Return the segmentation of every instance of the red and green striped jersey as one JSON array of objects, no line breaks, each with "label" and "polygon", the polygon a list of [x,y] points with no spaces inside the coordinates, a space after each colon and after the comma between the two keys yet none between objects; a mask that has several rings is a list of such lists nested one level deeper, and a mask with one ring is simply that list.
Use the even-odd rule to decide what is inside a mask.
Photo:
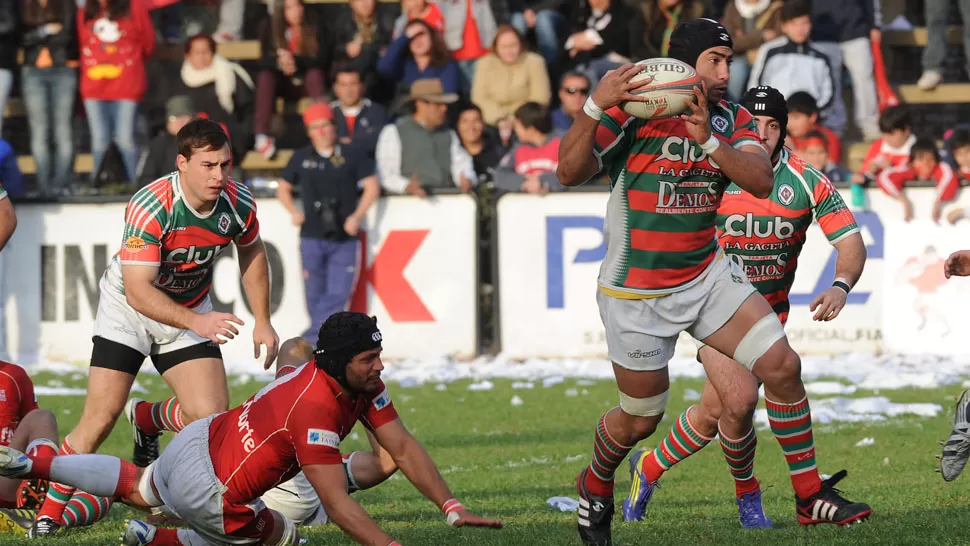
[{"label": "red and green striped jersey", "polygon": [[[607,253],[600,270],[598,282],[601,290],[616,297],[632,299],[654,297],[679,291],[690,287],[714,260],[718,250],[715,227],[716,211],[728,181],[716,163],[689,137],[685,122],[679,118],[648,120],[632,117],[615,106],[604,113],[597,129],[594,152],[604,172],[609,176],[611,188],[607,209],[604,232],[607,243]],[[754,119],[744,107],[725,101],[710,106],[713,136],[733,147],[762,146]]]},{"label": "red and green striped jersey", "polygon": [[182,192],[177,171],[146,186],[134,194],[126,208],[124,233],[121,248],[112,259],[105,274],[110,287],[124,293],[121,269],[123,265],[137,265],[158,266],[158,271],[154,285],[172,298],[175,302],[193,309],[204,300],[211,287],[213,266],[217,257],[233,242],[238,246],[252,245],[260,237],[255,201],[250,191],[242,183],[229,179],[214,208],[206,214],[199,213],[190,206]]},{"label": "red and green striped jersey", "polygon": [[0,200],[1,200],[7,197],[7,193],[1,183],[0,185]]},{"label": "red and green striped jersey", "polygon": [[830,243],[834,244],[859,230],[854,217],[833,185],[824,175],[784,148],[774,169],[774,188],[769,198],[760,200],[731,183],[726,191],[717,213],[718,239],[726,254],[743,264],[749,280],[767,300],[784,324],[787,319],[790,307],[788,295],[793,283],[799,255],[804,244],[809,226],[816,220]]}]

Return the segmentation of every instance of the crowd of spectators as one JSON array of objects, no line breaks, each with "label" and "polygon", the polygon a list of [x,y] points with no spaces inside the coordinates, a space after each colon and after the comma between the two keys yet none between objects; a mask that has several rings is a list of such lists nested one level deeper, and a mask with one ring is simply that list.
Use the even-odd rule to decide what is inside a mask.
[{"label": "crowd of spectators", "polygon": [[[554,178],[557,142],[603,73],[625,62],[666,55],[670,34],[680,21],[709,16],[723,21],[736,46],[728,96],[735,99],[753,85],[772,85],[789,98],[788,145],[836,181],[877,185],[896,198],[907,178],[957,185],[970,171],[970,139],[965,128],[954,132],[930,169],[926,145],[943,135],[913,135],[911,115],[904,105],[879,112],[873,75],[872,44],[881,41],[879,0],[401,0],[400,4],[362,0],[325,6],[289,0],[14,0],[0,3],[0,108],[18,82],[30,130],[29,151],[36,166],[36,193],[59,196],[76,187],[74,117],[82,111],[87,122],[94,173],[99,172],[112,145],[121,159],[121,178],[144,185],[173,167],[174,134],[190,118],[203,115],[220,123],[230,136],[237,167],[251,151],[270,161],[280,153],[281,136],[294,136],[298,122],[279,124],[279,100],[302,109],[327,102],[339,145],[357,147],[372,160],[384,192],[423,195],[447,186],[470,190],[490,181],[502,190],[541,193],[561,190]],[[928,90],[940,84],[942,48],[934,31],[947,21],[945,0],[925,1],[930,33],[920,86]],[[234,63],[218,53],[218,44],[247,39],[259,40],[260,60]],[[851,132],[854,139],[873,143],[860,172],[850,173],[843,165],[844,138]],[[161,69],[151,67],[157,44],[180,45],[185,59]],[[853,120],[847,120],[843,89],[851,88]],[[258,11],[251,34],[244,23],[247,10]]]}]

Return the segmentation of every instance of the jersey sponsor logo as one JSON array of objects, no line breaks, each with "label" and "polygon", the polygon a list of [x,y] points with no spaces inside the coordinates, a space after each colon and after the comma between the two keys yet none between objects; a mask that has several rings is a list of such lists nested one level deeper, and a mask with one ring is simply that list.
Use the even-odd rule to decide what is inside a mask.
[{"label": "jersey sponsor logo", "polygon": [[645,359],[653,357],[658,355],[661,353],[661,349],[657,349],[650,351],[643,351],[638,349],[633,351],[628,352],[628,357],[636,359]]},{"label": "jersey sponsor logo", "polygon": [[684,164],[695,163],[701,163],[706,160],[715,169],[719,169],[719,165],[702,150],[699,146],[695,146],[693,142],[688,137],[668,136],[664,141],[661,147],[661,152],[653,162],[661,161],[680,162]]},{"label": "jersey sponsor logo", "polygon": [[711,123],[714,128],[719,132],[723,133],[727,130],[729,126],[729,122],[724,116],[718,115],[714,115],[711,119]]},{"label": "jersey sponsor logo", "polygon": [[378,395],[378,396],[374,398],[372,402],[374,406],[377,410],[381,410],[388,406],[391,402],[391,399],[389,393],[386,388]]},{"label": "jersey sponsor logo", "polygon": [[220,233],[226,236],[231,226],[231,221],[230,217],[228,213],[222,212],[218,220],[217,227]]},{"label": "jersey sponsor logo", "polygon": [[124,249],[130,252],[135,253],[146,248],[147,248],[147,244],[142,238],[135,236],[130,236],[123,244]]},{"label": "jersey sponsor logo", "polygon": [[240,441],[244,450],[247,454],[252,452],[255,447],[255,440],[253,437],[254,432],[249,423],[249,412],[251,407],[255,401],[255,397],[243,403],[243,410],[240,414],[237,420],[237,429],[242,434]]},{"label": "jersey sponsor logo", "polygon": [[171,293],[181,293],[192,290],[199,286],[206,277],[208,269],[201,271],[193,271],[182,274],[175,272],[159,272],[155,282],[156,287],[162,288]]},{"label": "jersey sponsor logo", "polygon": [[202,265],[212,261],[224,247],[221,245],[217,245],[206,250],[199,250],[194,244],[186,248],[178,248],[171,250],[164,260],[164,262]]},{"label": "jersey sponsor logo", "polygon": [[730,236],[767,238],[773,236],[779,239],[787,239],[795,233],[795,226],[784,218],[776,216],[767,220],[755,217],[753,213],[748,213],[744,215],[735,214],[728,216],[725,222],[725,234]]},{"label": "jersey sponsor logo", "polygon": [[787,269],[787,254],[781,254],[754,258],[750,257],[744,269],[749,282],[757,282],[782,278],[786,275]]},{"label": "jersey sponsor logo", "polygon": [[[662,214],[689,214],[714,211],[718,207],[719,201],[718,186],[717,182],[699,181],[695,182],[689,181],[680,182],[660,181],[659,188],[657,208],[656,212]],[[678,188],[693,188],[706,188],[706,193],[688,193],[678,192]]]},{"label": "jersey sponsor logo", "polygon": [[327,430],[313,428],[309,428],[307,432],[307,444],[310,445],[324,446],[339,450],[340,438],[338,434]]},{"label": "jersey sponsor logo", "polygon": [[779,189],[777,193],[778,198],[780,202],[784,205],[790,205],[793,201],[795,196],[795,192],[791,185],[787,184],[782,184]]},{"label": "jersey sponsor logo", "polygon": [[15,428],[11,427],[4,427],[0,432],[0,444],[5,445],[9,445],[13,437],[15,432]]}]

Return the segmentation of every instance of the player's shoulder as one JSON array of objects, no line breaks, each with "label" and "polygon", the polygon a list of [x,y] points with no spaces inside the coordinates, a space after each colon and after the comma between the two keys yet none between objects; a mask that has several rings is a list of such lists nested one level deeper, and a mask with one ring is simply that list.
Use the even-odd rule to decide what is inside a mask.
[{"label": "player's shoulder", "polygon": [[137,190],[132,196],[129,202],[144,207],[156,206],[160,204],[165,211],[170,210],[174,201],[175,191],[174,179],[177,175],[177,172],[173,172],[154,181]]},{"label": "player's shoulder", "polygon": [[239,212],[247,211],[256,209],[255,199],[250,189],[243,183],[231,178],[227,179],[225,187],[223,191],[231,205]]},{"label": "player's shoulder", "polygon": [[33,384],[26,370],[22,367],[16,364],[0,360],[0,378],[4,378],[11,380],[19,386]]}]

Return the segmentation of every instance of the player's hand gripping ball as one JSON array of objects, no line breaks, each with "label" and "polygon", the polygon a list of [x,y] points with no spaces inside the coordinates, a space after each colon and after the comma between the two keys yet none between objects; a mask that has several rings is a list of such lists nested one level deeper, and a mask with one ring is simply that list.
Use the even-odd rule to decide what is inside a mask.
[{"label": "player's hand gripping ball", "polygon": [[645,101],[626,101],[619,104],[626,113],[636,117],[649,120],[675,117],[688,110],[684,100],[695,101],[694,88],[702,89],[702,83],[694,68],[684,62],[670,58],[653,58],[640,61],[635,65],[642,69],[630,80],[630,84],[652,77],[652,81],[648,86],[630,93],[646,99]]}]

